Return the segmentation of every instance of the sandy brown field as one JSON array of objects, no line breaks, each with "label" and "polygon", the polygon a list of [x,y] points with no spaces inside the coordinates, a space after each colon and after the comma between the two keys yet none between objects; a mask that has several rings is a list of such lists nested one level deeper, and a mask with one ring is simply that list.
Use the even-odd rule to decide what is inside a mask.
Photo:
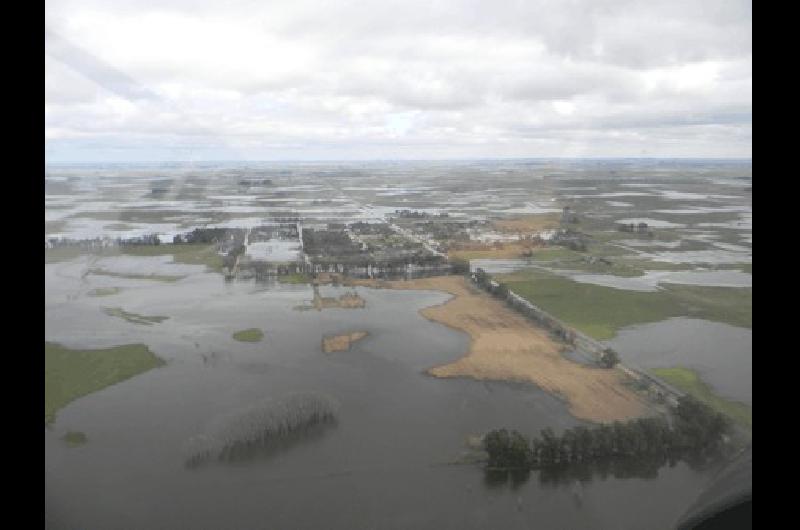
[{"label": "sandy brown field", "polygon": [[435,377],[466,377],[483,380],[522,381],[531,383],[566,400],[572,414],[578,418],[598,422],[608,422],[627,419],[650,414],[651,407],[646,400],[625,385],[625,375],[619,371],[585,366],[566,359],[560,353],[564,345],[557,342],[545,331],[535,326],[528,320],[505,305],[473,287],[461,276],[442,276],[406,281],[385,281],[355,280],[354,284],[382,288],[444,291],[453,294],[453,298],[441,305],[422,309],[421,314],[431,320],[468,333],[472,339],[467,355],[452,363],[432,368],[428,372]]},{"label": "sandy brown field", "polygon": [[447,254],[449,259],[510,259],[523,257],[524,252],[535,251],[535,247],[532,243],[526,242],[513,242],[486,244],[475,242],[468,244],[462,244],[448,250]]},{"label": "sandy brown field", "polygon": [[493,221],[493,226],[499,231],[509,233],[513,233],[530,234],[544,230],[559,228],[560,224],[560,214],[556,213],[548,213],[544,214],[534,214],[511,219]]},{"label": "sandy brown field", "polygon": [[345,351],[349,351],[353,343],[366,337],[369,333],[362,331],[357,331],[351,333],[328,337],[324,337],[322,340],[322,350],[326,353]]}]

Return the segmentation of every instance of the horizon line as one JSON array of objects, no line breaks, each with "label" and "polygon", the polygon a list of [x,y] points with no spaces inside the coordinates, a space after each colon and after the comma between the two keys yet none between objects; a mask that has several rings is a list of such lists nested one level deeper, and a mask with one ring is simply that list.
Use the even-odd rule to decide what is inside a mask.
[{"label": "horizon line", "polygon": [[183,160],[124,160],[120,161],[86,160],[75,161],[63,160],[45,161],[45,165],[72,164],[193,164],[216,163],[325,163],[366,162],[427,162],[514,161],[520,161],[535,160],[539,161],[554,160],[578,161],[583,160],[589,161],[596,160],[661,160],[684,161],[725,161],[752,162],[752,157],[723,157],[701,156],[688,157],[668,156],[610,156],[566,157],[551,156],[553,157],[486,157],[464,158],[423,158],[415,159],[407,158],[337,159],[269,159],[247,160],[225,159]]}]

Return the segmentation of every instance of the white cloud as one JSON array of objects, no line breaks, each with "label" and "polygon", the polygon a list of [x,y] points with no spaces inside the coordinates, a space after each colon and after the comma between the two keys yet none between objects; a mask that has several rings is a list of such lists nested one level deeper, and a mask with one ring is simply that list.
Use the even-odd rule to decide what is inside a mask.
[{"label": "white cloud", "polygon": [[120,0],[112,5],[98,0],[60,0],[46,2],[46,25],[53,33],[45,62],[46,143],[51,157],[74,157],[117,150],[135,158],[147,157],[157,150],[207,149],[208,156],[237,154],[251,158],[311,158],[502,156],[635,156],[643,152],[663,156],[751,156],[752,87],[751,16],[749,3],[717,0],[633,2],[618,0],[559,0],[490,2],[352,1],[331,3],[300,0],[266,3],[252,1]]}]

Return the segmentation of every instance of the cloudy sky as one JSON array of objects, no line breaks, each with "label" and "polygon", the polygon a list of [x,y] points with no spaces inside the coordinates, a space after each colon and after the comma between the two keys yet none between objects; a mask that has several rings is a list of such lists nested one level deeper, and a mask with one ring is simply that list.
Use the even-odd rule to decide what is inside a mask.
[{"label": "cloudy sky", "polygon": [[46,0],[45,139],[47,161],[427,159],[531,157],[750,157],[752,149],[752,2],[733,0],[444,0],[192,0]]}]

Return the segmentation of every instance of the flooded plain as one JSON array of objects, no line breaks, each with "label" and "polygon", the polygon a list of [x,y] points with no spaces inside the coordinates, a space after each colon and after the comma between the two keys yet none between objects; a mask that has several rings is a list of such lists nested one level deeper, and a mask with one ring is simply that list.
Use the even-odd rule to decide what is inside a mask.
[{"label": "flooded plain", "polygon": [[[141,340],[167,361],[167,365],[75,401],[59,412],[56,421],[46,432],[46,509],[51,528],[222,527],[233,521],[245,528],[484,528],[498,524],[521,529],[533,523],[578,528],[668,526],[709,480],[708,472],[695,472],[682,465],[661,469],[653,479],[593,479],[582,486],[582,503],[577,506],[572,485],[542,485],[535,475],[517,486],[487,484],[481,467],[468,464],[455,465],[469,435],[510,424],[530,434],[548,426],[561,429],[577,424],[558,399],[530,385],[435,379],[422,373],[426,368],[458,359],[467,349],[468,336],[421,318],[417,309],[444,302],[450,295],[424,291],[392,291],[357,288],[366,308],[295,312],[290,307],[313,296],[309,286],[260,285],[250,282],[224,283],[217,274],[195,273],[173,284],[92,276],[81,279],[74,264],[46,265],[47,292],[60,292],[71,301],[46,305],[46,339],[77,347],[99,347]],[[266,398],[276,398],[300,391],[326,394],[341,404],[338,424],[323,435],[278,453],[235,463],[216,463],[196,470],[184,467],[186,442],[220,416]],[[141,326],[103,315],[100,306],[110,302],[135,312],[169,315],[169,323]],[[323,354],[319,346],[323,334],[365,329],[370,334],[346,352]],[[232,340],[232,332],[245,327],[260,327],[266,336],[261,343],[247,344]],[[68,429],[86,433],[89,442],[74,449],[59,439]],[[112,283],[122,291],[100,300],[82,293]],[[342,295],[344,288],[326,287],[324,296]],[[642,500],[632,513],[629,504],[632,497]]]},{"label": "flooded plain", "polygon": [[[469,349],[468,335],[422,318],[418,310],[448,301],[448,293],[321,286],[321,297],[339,297],[355,290],[365,307],[295,311],[315,298],[311,285],[247,280],[228,281],[201,265],[175,264],[169,256],[81,256],[45,264],[45,339],[73,348],[97,348],[134,343],[144,343],[167,364],[74,401],[61,410],[45,432],[46,524],[48,528],[570,528],[670,528],[712,480],[714,468],[693,469],[683,463],[645,472],[558,480],[538,474],[506,481],[491,479],[480,464],[463,462],[468,437],[505,426],[531,435],[548,426],[558,432],[581,422],[569,414],[566,403],[531,384],[433,378],[425,370],[457,360]],[[318,164],[132,168],[50,167],[45,202],[46,238],[135,237],[156,232],[164,243],[196,227],[254,227],[284,216],[299,216],[305,225],[380,220],[396,210],[409,208],[469,218],[559,211],[566,204],[581,212],[585,224],[614,231],[616,221],[657,217],[670,224],[658,227],[657,241],[695,240],[702,250],[626,246],[627,256],[646,261],[671,259],[698,269],[652,270],[640,278],[611,277],[653,287],[662,282],[752,285],[750,272],[707,270],[716,263],[751,265],[751,224],[741,224],[741,210],[751,201],[738,167],[618,168],[616,178],[603,163],[565,167],[552,163],[411,163],[403,164]],[[611,343],[625,360],[644,367],[683,365],[696,368],[721,395],[752,403],[750,330],[694,319],[680,318],[624,329]],[[195,469],[185,467],[187,442],[221,418],[265,399],[281,399],[298,391],[325,395],[340,405],[335,425],[292,446],[237,462],[217,462]],[[248,252],[252,258],[293,258],[298,250],[293,242],[257,242]],[[323,353],[323,337],[366,331],[347,351]],[[103,312],[107,307],[169,319],[143,326]],[[261,342],[239,342],[232,334],[252,327],[264,331]],[[60,440],[69,430],[85,433],[88,442],[75,448]],[[517,260],[496,263],[497,270],[514,270]],[[714,237],[699,240],[690,230],[699,228]],[[253,185],[244,177],[271,182]],[[163,282],[145,275],[173,278]]]}]

